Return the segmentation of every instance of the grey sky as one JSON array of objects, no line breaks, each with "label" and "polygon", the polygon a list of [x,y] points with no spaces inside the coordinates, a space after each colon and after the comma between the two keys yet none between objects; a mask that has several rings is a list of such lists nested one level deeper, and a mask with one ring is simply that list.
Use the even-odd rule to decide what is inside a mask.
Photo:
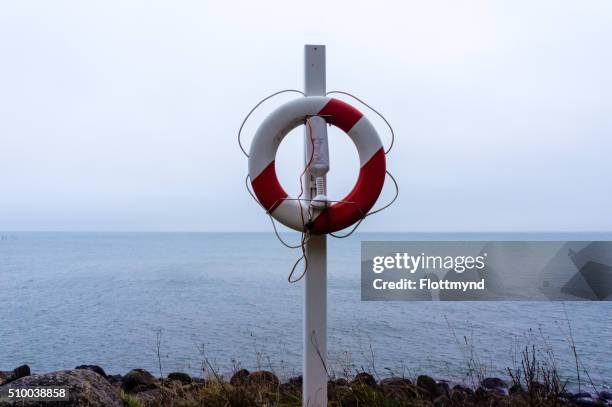
[{"label": "grey sky", "polygon": [[[326,43],[328,55],[328,88],[353,92],[384,112],[396,129],[397,145],[387,160],[402,187],[398,205],[364,223],[363,230],[378,231],[571,231],[612,230],[612,97],[612,1],[500,1],[364,2],[348,1],[273,2],[29,1],[2,2],[0,12],[0,230],[122,230],[269,231],[269,220],[242,188],[247,164],[236,145],[235,134],[244,114],[260,98],[281,88],[302,88],[302,60],[304,43]],[[340,198],[353,184],[358,164],[355,149],[340,132],[330,132],[332,168],[330,187],[332,197]],[[302,132],[294,132],[281,147],[278,160],[282,183],[291,193],[297,191]],[[246,128],[247,144],[266,108]],[[266,104],[270,108],[293,95]],[[385,142],[389,138],[375,118]]]}]

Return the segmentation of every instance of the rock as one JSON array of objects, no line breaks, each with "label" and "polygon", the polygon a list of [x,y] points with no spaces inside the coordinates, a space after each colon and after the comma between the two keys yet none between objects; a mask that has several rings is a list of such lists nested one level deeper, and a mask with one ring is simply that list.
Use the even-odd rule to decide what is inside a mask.
[{"label": "rock", "polygon": [[503,389],[507,388],[507,384],[501,379],[494,377],[490,377],[482,380],[481,384],[484,388],[491,389]]},{"label": "rock", "polygon": [[13,370],[13,376],[16,380],[17,379],[28,376],[31,374],[30,368],[29,366],[24,364],[18,367]]},{"label": "rock", "polygon": [[445,395],[449,394],[450,390],[450,385],[445,381],[441,381],[437,383],[437,394],[441,394]]},{"label": "rock", "polygon": [[[299,376],[289,378],[287,382],[280,385],[280,390],[286,392],[291,393],[295,393],[301,391],[303,382],[303,379],[301,375]],[[328,382],[328,387],[329,389],[330,382]]]},{"label": "rock", "polygon": [[469,396],[469,394],[461,390],[456,389],[456,385],[451,391],[449,397],[451,404],[451,405],[455,405],[460,406],[465,405],[467,400]]},{"label": "rock", "polygon": [[293,377],[288,379],[287,383],[294,386],[302,386],[303,382],[303,378],[300,374],[299,376]]},{"label": "rock", "polygon": [[598,402],[601,407],[612,406],[612,400],[605,400],[600,398],[599,397]]},{"label": "rock", "polygon": [[[346,378],[339,378],[331,380],[328,382],[328,386],[330,384],[336,386],[346,386],[350,383],[349,382]],[[301,379],[301,376],[300,377]]]},{"label": "rock", "polygon": [[111,384],[116,385],[120,385],[122,381],[123,377],[121,375],[117,374],[113,375],[107,375],[106,378]]},{"label": "rock", "polygon": [[458,384],[453,387],[454,392],[455,391],[458,391],[468,395],[470,395],[474,394],[474,392],[471,388],[461,385]]},{"label": "rock", "polygon": [[612,400],[612,392],[606,391],[604,390],[599,393],[599,397],[600,399],[608,401],[608,400]]},{"label": "rock", "polygon": [[598,398],[597,401],[599,405],[603,407],[606,406],[612,406],[612,400],[608,400],[600,398]]},{"label": "rock", "polygon": [[188,384],[192,382],[192,378],[188,374],[180,372],[173,372],[169,374],[168,373],[167,378],[172,381],[177,381],[183,384]]},{"label": "rock", "polygon": [[574,394],[574,398],[592,398],[591,394],[587,392],[579,392]]},{"label": "rock", "polygon": [[94,371],[94,372],[99,374],[104,377],[108,377],[107,376],[105,372],[100,366],[94,365],[80,365],[74,368],[77,369],[85,369]]},{"label": "rock", "polygon": [[368,373],[364,372],[359,372],[355,377],[352,382],[354,384],[359,384],[368,386],[372,387],[376,386],[376,381],[372,375]]},{"label": "rock", "polygon": [[298,391],[302,389],[303,382],[303,378],[301,375],[299,376],[289,378],[287,382],[286,383],[286,389]]},{"label": "rock", "polygon": [[488,389],[488,392],[491,394],[502,396],[506,396],[506,390],[502,388],[495,388],[491,389]]},{"label": "rock", "polygon": [[31,373],[29,365],[21,365],[13,370],[9,371],[0,372],[0,385],[5,384],[10,382],[30,375]]},{"label": "rock", "polygon": [[154,377],[147,371],[143,369],[133,369],[125,375],[122,379],[121,387],[127,392],[138,393],[147,390],[151,390],[159,387],[159,381]]},{"label": "rock", "polygon": [[250,373],[247,369],[240,369],[233,374],[230,380],[230,384],[235,386],[240,385],[246,384],[248,380]]},{"label": "rock", "polygon": [[422,389],[426,391],[430,396],[435,397],[438,393],[438,388],[437,384],[435,380],[429,376],[424,375],[420,375],[417,379],[417,386]]},{"label": "rock", "polygon": [[405,378],[397,377],[389,377],[391,378],[386,378],[380,381],[380,385],[383,386],[407,386],[412,385],[412,383],[409,379]]},{"label": "rock", "polygon": [[276,375],[268,371],[262,370],[260,371],[256,371],[249,374],[248,379],[249,383],[255,384],[257,385],[264,386],[277,387],[279,384],[279,380]]},{"label": "rock", "polygon": [[519,395],[524,393],[524,390],[521,385],[517,384],[514,384],[509,388],[508,393],[510,395]]},{"label": "rock", "polygon": [[394,377],[390,377],[392,378],[387,378],[380,381],[380,387],[385,397],[396,400],[407,400],[414,399],[417,395],[415,388],[410,380],[406,378]]},{"label": "rock", "polygon": [[[26,376],[11,382],[0,387],[0,391],[5,392],[11,388],[35,387],[40,386],[57,386],[66,387],[69,400],[60,402],[59,405],[66,407],[88,406],[91,407],[124,407],[117,392],[108,381],[101,376],[88,369],[75,369],[48,373],[46,374]],[[42,405],[34,401],[19,401],[19,406],[27,407]],[[0,402],[1,407],[12,405],[12,403],[4,402]]]},{"label": "rock", "polygon": [[580,398],[575,398],[573,401],[576,406],[581,407],[601,406],[602,404],[598,403],[600,402],[595,401],[590,397],[582,397]]}]

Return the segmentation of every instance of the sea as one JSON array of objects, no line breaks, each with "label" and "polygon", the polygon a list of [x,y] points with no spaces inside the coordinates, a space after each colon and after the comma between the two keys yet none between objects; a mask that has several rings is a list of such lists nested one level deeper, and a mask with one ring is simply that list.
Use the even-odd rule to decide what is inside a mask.
[{"label": "sea", "polygon": [[[178,370],[200,377],[212,370],[227,377],[238,368],[271,370],[284,379],[301,374],[302,346],[303,281],[288,283],[287,276],[302,251],[285,248],[273,233],[176,233],[0,232],[0,370],[8,370],[27,363],[35,373],[73,368],[81,364],[98,364],[110,374],[124,374],[134,368],[144,368],[159,376]],[[476,375],[508,377],[508,369],[519,367],[524,350],[534,351],[545,366],[552,366],[574,388],[579,374],[582,386],[602,388],[612,385],[612,302],[362,302],[360,292],[360,243],[366,240],[612,240],[612,234],[412,233],[359,233],[345,239],[328,239],[328,371],[339,376],[365,370],[380,377],[428,375],[453,382],[470,382]],[[298,244],[298,235],[283,233],[282,238]]]}]

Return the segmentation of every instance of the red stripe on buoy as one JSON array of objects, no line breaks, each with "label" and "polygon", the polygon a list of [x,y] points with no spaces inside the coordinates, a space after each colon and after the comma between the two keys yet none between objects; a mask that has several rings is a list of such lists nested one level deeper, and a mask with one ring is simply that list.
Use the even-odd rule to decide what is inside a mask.
[{"label": "red stripe on buoy", "polygon": [[384,149],[380,148],[372,157],[372,158],[361,167],[357,181],[350,193],[340,202],[334,204],[320,214],[314,221],[312,227],[311,232],[315,234],[323,234],[344,229],[351,225],[363,217],[373,206],[382,190],[385,178],[385,156]]},{"label": "red stripe on buoy", "polygon": [[318,114],[325,117],[324,118],[327,122],[338,127],[348,133],[352,128],[362,117],[362,113],[350,105],[338,99],[331,98],[329,101]]},{"label": "red stripe on buoy", "polygon": [[275,170],[275,161],[273,161],[251,182],[252,184],[253,190],[257,198],[264,208],[270,213],[274,211],[283,201],[288,195],[284,190],[278,181]]}]

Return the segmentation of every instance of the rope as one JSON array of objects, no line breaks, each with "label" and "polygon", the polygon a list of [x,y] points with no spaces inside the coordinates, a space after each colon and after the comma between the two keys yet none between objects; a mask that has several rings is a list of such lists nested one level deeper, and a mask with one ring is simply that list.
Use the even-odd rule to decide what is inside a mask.
[{"label": "rope", "polygon": [[304,92],[298,90],[292,89],[283,89],[285,90],[278,91],[260,100],[249,112],[245,117],[242,122],[239,129],[237,138],[239,146],[245,156],[249,159],[249,155],[244,148],[241,141],[241,133],[245,124],[253,112],[262,104],[269,99],[280,94],[290,92],[299,93],[305,96]]},{"label": "rope", "polygon": [[396,200],[399,194],[399,188],[396,180],[390,172],[386,170],[386,175],[388,175],[391,179],[394,184],[395,190],[395,194],[392,200],[381,208],[371,211],[366,214],[359,220],[351,230],[351,231],[344,235],[337,235],[333,233],[329,233],[332,237],[340,239],[349,237],[355,232],[361,223],[365,218],[380,212],[391,206]]},{"label": "rope", "polygon": [[336,91],[330,91],[326,93],[326,95],[333,94],[342,94],[351,97],[359,102],[376,114],[385,122],[389,129],[391,134],[391,141],[389,146],[385,153],[386,154],[390,153],[393,147],[395,138],[395,134],[393,128],[384,116],[379,112],[361,99],[348,92],[335,90]]},{"label": "rope", "polygon": [[[307,235],[302,207],[301,198],[304,193],[304,189],[303,180],[305,177],[309,168],[310,168],[314,158],[314,141],[312,133],[312,126],[310,122],[310,118],[306,118],[305,122],[308,128],[307,132],[309,137],[311,154],[300,176],[300,193],[297,197],[302,225],[302,234],[301,247],[302,255],[294,264],[288,276],[288,283],[295,283],[301,280],[307,272],[308,266],[308,259],[306,252],[305,236]],[[297,266],[302,259],[304,262],[304,269],[297,279],[291,280]],[[309,215],[308,221],[310,222],[312,218],[311,205],[308,205]]]},{"label": "rope", "polygon": [[[286,247],[292,249],[301,249],[302,255],[294,263],[288,277],[289,283],[294,283],[300,281],[304,276],[308,269],[308,260],[305,247],[310,238],[310,234],[306,229],[306,224],[302,208],[302,201],[308,202],[308,222],[312,221],[312,214],[311,199],[303,199],[301,198],[304,193],[303,179],[311,165],[314,157],[314,141],[312,135],[312,129],[310,121],[310,117],[306,117],[305,123],[308,127],[309,139],[311,143],[311,155],[300,177],[300,193],[297,198],[284,198],[280,201],[289,200],[297,200],[300,207],[300,213],[302,224],[302,231],[299,245],[292,245],[284,241],[279,233],[272,215],[266,209],[266,212],[270,218],[276,237]],[[358,206],[357,206],[362,216],[350,231],[344,235],[337,235],[330,232],[330,236],[340,239],[349,237],[355,232],[365,218],[380,212],[388,208],[397,200],[399,193],[399,187],[397,182],[390,171],[386,170],[386,174],[391,178],[395,188],[395,193],[391,201],[380,208],[364,214]],[[385,151],[385,155],[389,154],[394,146],[395,138],[395,134],[393,128],[386,118],[378,111],[361,99],[348,92],[335,90],[327,92],[326,95],[333,94],[340,94],[349,96],[368,108],[382,119],[390,130],[391,138],[390,145]],[[304,92],[293,89],[285,89],[267,96],[259,101],[249,112],[243,120],[240,126],[237,137],[239,146],[243,154],[248,158],[249,156],[242,144],[241,137],[241,133],[247,121],[254,111],[266,101],[277,95],[290,92],[299,93],[305,96]],[[245,185],[247,190],[253,199],[263,208],[263,207],[249,186],[249,175],[247,174],[245,181]],[[304,260],[304,269],[298,278],[292,279],[298,264]],[[329,203],[347,203],[357,205],[355,202],[343,201],[326,201]],[[275,207],[278,201],[272,206]]]},{"label": "rope", "polygon": [[[272,224],[275,234],[277,238],[282,244],[288,248],[293,249],[301,248],[301,244],[295,245],[291,245],[285,242],[280,235],[277,229],[276,224],[273,217],[266,211]],[[249,186],[249,180],[250,178],[248,173],[245,179],[245,185],[247,190],[255,202],[259,205],[265,210],[265,209],[257,199]]]},{"label": "rope", "polygon": [[391,173],[387,170],[386,169],[386,173],[391,179],[394,184],[395,190],[395,194],[391,201],[382,207],[378,209],[369,212],[366,216],[370,216],[380,212],[388,208],[389,207],[396,201],[399,194],[399,187],[396,180]]}]

